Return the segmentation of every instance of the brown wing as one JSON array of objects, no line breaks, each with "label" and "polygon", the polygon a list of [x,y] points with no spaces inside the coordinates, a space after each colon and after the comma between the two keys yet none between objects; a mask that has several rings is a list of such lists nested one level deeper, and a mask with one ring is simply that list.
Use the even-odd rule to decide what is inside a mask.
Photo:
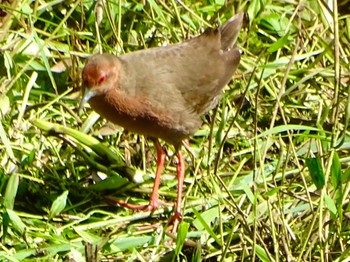
[{"label": "brown wing", "polygon": [[[135,52],[121,56],[120,58],[125,64],[124,69],[124,78],[133,79],[132,83],[125,81],[125,85],[119,88],[127,94],[144,99],[151,105],[159,111],[171,116],[174,122],[174,128],[185,128],[190,133],[196,132],[200,125],[200,121],[199,116],[209,110],[216,98],[220,93],[225,84],[230,80],[234,71],[238,65],[240,57],[239,51],[234,49],[230,50],[223,50],[222,40],[223,38],[222,33],[224,29],[225,46],[232,44],[226,32],[233,26],[225,24],[217,30],[207,29],[202,35],[179,44],[172,45],[167,47],[157,48]],[[230,19],[229,23],[233,23],[234,30],[232,37],[236,38],[238,32],[241,25],[241,17],[235,19]]]}]

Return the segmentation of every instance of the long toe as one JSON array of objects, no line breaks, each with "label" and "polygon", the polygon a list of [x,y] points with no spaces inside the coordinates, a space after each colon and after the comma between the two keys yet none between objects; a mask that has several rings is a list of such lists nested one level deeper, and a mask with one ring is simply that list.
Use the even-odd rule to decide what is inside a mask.
[{"label": "long toe", "polygon": [[171,227],[168,229],[172,230],[170,231],[175,234],[177,231],[179,225],[182,220],[182,216],[181,213],[177,212],[176,211],[170,220]]},{"label": "long toe", "polygon": [[149,211],[154,211],[159,208],[157,207],[164,206],[168,206],[171,204],[168,204],[158,199],[152,201],[152,200],[148,203],[150,204],[142,205],[128,203],[124,201],[114,198],[116,197],[110,196],[106,196],[107,201],[113,204],[116,204],[132,210]]}]

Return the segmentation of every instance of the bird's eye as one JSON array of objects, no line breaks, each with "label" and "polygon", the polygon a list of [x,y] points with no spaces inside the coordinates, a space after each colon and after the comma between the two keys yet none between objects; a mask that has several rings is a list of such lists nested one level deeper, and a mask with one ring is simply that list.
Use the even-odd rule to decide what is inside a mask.
[{"label": "bird's eye", "polygon": [[100,84],[104,82],[106,78],[106,77],[107,76],[103,75],[99,77],[101,78],[98,79],[98,84]]}]

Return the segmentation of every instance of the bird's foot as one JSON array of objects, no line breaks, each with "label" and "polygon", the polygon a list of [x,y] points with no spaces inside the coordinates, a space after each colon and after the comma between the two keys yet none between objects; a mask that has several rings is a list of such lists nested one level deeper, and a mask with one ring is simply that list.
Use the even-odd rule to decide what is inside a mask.
[{"label": "bird's foot", "polygon": [[171,217],[170,221],[170,225],[171,225],[167,230],[167,231],[171,231],[174,235],[177,232],[178,228],[179,225],[182,220],[182,216],[181,213],[177,212],[175,212],[175,214]]},{"label": "bird's foot", "polygon": [[124,201],[117,199],[111,196],[107,196],[106,199],[114,204],[117,204],[126,208],[134,210],[151,211],[151,212],[157,209],[158,207],[163,206],[167,206],[170,205],[158,199],[150,200],[149,204],[144,205],[140,205],[128,203]]},{"label": "bird's foot", "polygon": [[150,211],[154,211],[155,210],[159,207],[159,203],[150,203],[146,205],[141,205],[131,204],[123,201],[117,200],[115,203],[126,208],[134,210]]}]

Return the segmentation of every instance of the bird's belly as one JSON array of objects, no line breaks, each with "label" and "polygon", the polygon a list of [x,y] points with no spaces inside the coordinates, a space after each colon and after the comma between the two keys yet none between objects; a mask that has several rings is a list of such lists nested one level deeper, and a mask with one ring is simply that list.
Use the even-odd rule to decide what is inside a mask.
[{"label": "bird's belly", "polygon": [[139,103],[128,104],[127,106],[116,106],[116,103],[110,103],[100,96],[95,96],[89,102],[90,106],[98,113],[109,121],[120,126],[121,126],[130,131],[150,137],[159,138],[176,146],[180,145],[181,141],[196,131],[199,126],[193,127],[193,121],[187,121],[187,125],[182,123],[177,120],[182,118],[173,117],[169,114],[155,110],[151,106],[146,107]]}]

